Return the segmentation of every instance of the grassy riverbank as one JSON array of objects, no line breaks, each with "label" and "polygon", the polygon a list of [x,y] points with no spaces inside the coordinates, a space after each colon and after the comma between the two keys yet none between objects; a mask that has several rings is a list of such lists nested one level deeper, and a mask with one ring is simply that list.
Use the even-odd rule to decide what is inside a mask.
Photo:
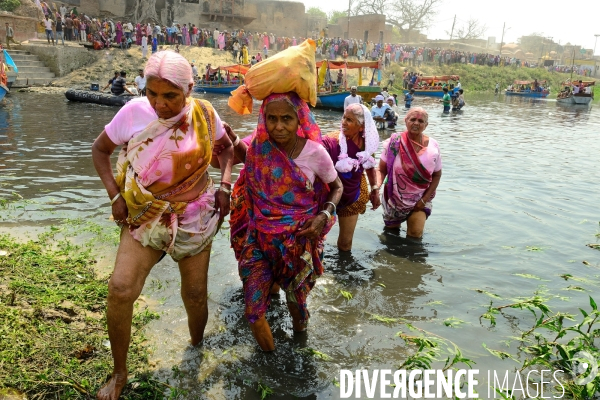
[{"label": "grassy riverbank", "polygon": [[[94,269],[95,259],[85,247],[77,246],[67,239],[60,240],[56,234],[64,228],[51,227],[48,233],[42,234],[37,240],[24,243],[6,235],[0,236],[0,341],[0,398],[3,390],[15,389],[31,398],[81,399],[93,397],[110,374],[112,362],[106,328],[105,314],[108,277],[99,278]],[[128,399],[162,398],[167,386],[153,379],[148,369],[148,355],[150,351],[143,329],[147,323],[159,315],[146,308],[137,306],[135,313],[131,347],[129,353],[130,383],[125,389],[123,398]]]},{"label": "grassy riverbank", "polygon": [[[405,69],[422,73],[427,76],[434,75],[460,75],[462,87],[468,92],[485,92],[494,93],[495,83],[499,83],[502,90],[504,89],[515,80],[547,80],[551,87],[551,92],[550,97],[555,97],[562,83],[571,77],[570,73],[549,72],[543,68],[492,67],[467,64],[455,64],[450,66],[424,65],[421,67],[411,67],[400,65],[394,65],[385,71],[383,84],[387,83],[388,77],[391,72],[395,72],[396,76],[396,84],[394,88],[396,91],[402,89],[402,82],[401,78]],[[573,80],[589,80],[593,78],[573,75]],[[600,87],[595,87],[596,92],[595,101],[600,101]]]}]

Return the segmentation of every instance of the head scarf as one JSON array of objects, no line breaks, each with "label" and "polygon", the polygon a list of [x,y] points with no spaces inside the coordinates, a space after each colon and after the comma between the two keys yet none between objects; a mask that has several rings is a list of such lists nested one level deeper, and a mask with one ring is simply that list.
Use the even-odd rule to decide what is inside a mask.
[{"label": "head scarf", "polygon": [[364,127],[365,151],[358,152],[356,156],[358,160],[348,157],[347,138],[343,133],[343,128],[340,127],[339,143],[340,147],[340,154],[337,162],[335,166],[336,170],[343,173],[349,172],[353,169],[358,169],[361,164],[364,169],[370,169],[376,166],[376,162],[372,155],[376,152],[379,146],[379,137],[378,132],[370,111],[364,105],[355,103],[347,107],[346,110],[351,110],[356,116],[356,111],[360,110],[363,114],[364,120]]},{"label": "head scarf", "polygon": [[273,144],[267,131],[265,115],[267,105],[276,101],[285,101],[293,107],[297,114],[299,121],[297,136],[321,143],[321,131],[307,105],[295,92],[289,92],[284,94],[272,94],[263,101],[259,115],[258,124],[252,141],[248,149],[245,162],[245,184],[247,192],[245,196],[250,218],[250,229],[257,229],[262,232],[270,234],[291,233],[295,232],[304,221],[317,213],[319,206],[324,200],[329,190],[317,177],[313,185],[294,162]]},{"label": "head scarf", "polygon": [[170,51],[162,51],[152,54],[147,63],[144,72],[147,77],[156,77],[167,80],[174,85],[182,89],[186,97],[190,94],[191,90],[188,88],[191,82],[193,85],[192,69],[189,63],[184,57],[177,53]]},{"label": "head scarf", "polygon": [[385,100],[383,96],[382,95],[378,95],[375,97],[375,101],[383,101]]}]

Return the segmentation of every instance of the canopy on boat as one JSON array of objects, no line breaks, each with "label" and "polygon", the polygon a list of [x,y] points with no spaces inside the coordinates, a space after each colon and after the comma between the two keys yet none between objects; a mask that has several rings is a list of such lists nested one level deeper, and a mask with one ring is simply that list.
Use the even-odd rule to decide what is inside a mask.
[{"label": "canopy on boat", "polygon": [[377,61],[354,62],[346,61],[317,61],[315,67],[320,68],[324,62],[327,62],[329,69],[341,69],[345,68],[350,69],[366,68],[379,69],[381,64]]},{"label": "canopy on boat", "polygon": [[[594,81],[582,81],[581,84],[583,84],[584,87],[593,86],[594,86],[596,82]],[[573,84],[574,85],[578,85],[580,84],[578,80],[570,81],[568,80],[562,83],[564,84],[561,85],[569,85]]]},{"label": "canopy on boat", "polygon": [[236,74],[240,74],[244,75],[247,73],[251,66],[249,65],[237,64],[233,64],[235,65],[216,67],[218,68],[209,68],[209,72],[211,75],[219,71],[219,70],[228,72]]},{"label": "canopy on boat", "polygon": [[451,80],[456,81],[457,81],[461,78],[457,75],[445,75],[443,76],[420,76],[417,81],[418,82],[424,82],[428,83],[437,82],[447,82]]},{"label": "canopy on boat", "polygon": [[[514,84],[519,85],[529,85],[534,84],[534,81],[529,81],[525,80],[521,81],[522,80],[516,80],[515,79]],[[546,80],[540,80],[539,79],[538,84],[546,84]]]}]

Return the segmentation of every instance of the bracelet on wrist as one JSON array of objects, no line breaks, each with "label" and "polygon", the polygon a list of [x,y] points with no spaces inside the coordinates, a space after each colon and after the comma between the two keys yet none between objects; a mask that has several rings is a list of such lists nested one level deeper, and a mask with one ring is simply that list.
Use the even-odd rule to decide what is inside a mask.
[{"label": "bracelet on wrist", "polygon": [[380,189],[380,186],[375,185],[371,187],[371,191],[375,191]]},{"label": "bracelet on wrist", "polygon": [[232,185],[232,183],[228,181],[222,180],[221,183],[221,185],[225,185],[224,184],[229,186],[230,188]]},{"label": "bracelet on wrist", "polygon": [[121,193],[119,192],[110,200],[110,204],[113,205],[119,198],[120,196],[121,198]]},{"label": "bracelet on wrist", "polygon": [[425,207],[426,205],[426,203],[423,199],[422,197],[420,200],[423,204]]},{"label": "bracelet on wrist", "polygon": [[326,210],[322,210],[318,213],[321,214],[325,214],[328,220],[332,217],[331,213],[328,213],[330,212]]},{"label": "bracelet on wrist", "polygon": [[328,205],[326,204],[331,204],[333,207],[333,212],[331,213],[335,214],[336,212],[336,208],[337,210],[336,204],[332,203],[334,202],[328,201],[324,203],[325,208]]},{"label": "bracelet on wrist", "polygon": [[227,194],[231,194],[231,190],[229,188],[222,186],[221,185],[218,189],[218,190],[223,192]]},{"label": "bracelet on wrist", "polygon": [[239,135],[238,137],[236,134],[235,139],[233,142],[233,146],[235,147],[239,145],[240,141]]}]

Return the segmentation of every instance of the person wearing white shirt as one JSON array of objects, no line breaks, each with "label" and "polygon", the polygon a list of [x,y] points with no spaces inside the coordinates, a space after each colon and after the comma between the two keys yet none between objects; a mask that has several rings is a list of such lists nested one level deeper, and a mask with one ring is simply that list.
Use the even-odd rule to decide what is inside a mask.
[{"label": "person wearing white shirt", "polygon": [[391,108],[388,103],[384,103],[384,98],[382,95],[378,95],[375,97],[376,105],[372,107],[371,112],[373,118],[377,123],[379,129],[385,128],[386,115],[386,111],[391,110]]},{"label": "person wearing white shirt", "polygon": [[344,110],[351,104],[356,104],[354,103],[362,104],[363,102],[362,97],[358,95],[357,94],[357,87],[352,85],[351,90],[351,94],[345,98],[344,103]]},{"label": "person wearing white shirt", "polygon": [[146,84],[146,76],[145,78],[143,69],[139,69],[139,74],[135,79],[135,85],[139,92],[141,96],[145,96],[146,94],[146,88],[145,90]]}]

